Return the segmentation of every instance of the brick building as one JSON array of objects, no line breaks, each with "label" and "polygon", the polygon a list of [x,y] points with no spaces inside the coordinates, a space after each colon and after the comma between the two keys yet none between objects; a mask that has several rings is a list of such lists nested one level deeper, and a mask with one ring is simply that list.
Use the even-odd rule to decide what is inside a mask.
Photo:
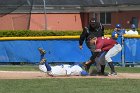
[{"label": "brick building", "polygon": [[[24,30],[28,29],[33,30],[54,30],[58,31],[67,30],[82,30],[83,27],[87,25],[90,18],[92,17],[96,17],[98,21],[100,21],[105,27],[106,28],[114,28],[115,24],[120,23],[125,28],[129,28],[131,23],[134,23],[139,29],[140,27],[140,1],[138,0],[34,0],[33,4],[31,8],[32,9],[31,14],[27,12],[29,8],[27,8],[27,6],[31,6],[28,2],[28,4],[18,8],[10,13],[3,16],[0,16],[0,30]],[[0,11],[1,15],[3,11],[1,10],[4,3],[0,3]],[[14,5],[10,4],[10,7],[14,7]],[[29,1],[31,0],[26,0]]]}]

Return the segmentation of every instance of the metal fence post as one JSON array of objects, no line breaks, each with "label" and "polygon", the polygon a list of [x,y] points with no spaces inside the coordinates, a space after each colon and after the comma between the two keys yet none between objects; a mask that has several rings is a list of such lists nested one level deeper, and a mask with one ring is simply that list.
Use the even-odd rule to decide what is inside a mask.
[{"label": "metal fence post", "polygon": [[121,37],[122,49],[121,59],[122,61],[122,67],[125,67],[125,53],[124,46],[125,48],[124,44],[124,40],[125,40],[124,36]]}]

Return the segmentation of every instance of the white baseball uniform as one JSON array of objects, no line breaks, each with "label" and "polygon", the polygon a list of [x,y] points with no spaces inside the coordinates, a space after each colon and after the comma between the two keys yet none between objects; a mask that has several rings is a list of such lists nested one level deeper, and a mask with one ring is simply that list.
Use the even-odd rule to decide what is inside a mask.
[{"label": "white baseball uniform", "polygon": [[128,35],[138,35],[138,31],[134,30],[136,31],[130,30],[129,31],[125,33]]},{"label": "white baseball uniform", "polygon": [[84,70],[78,65],[69,65],[67,64],[55,66],[51,66],[51,71],[47,71],[47,69],[44,63],[43,65],[39,65],[39,69],[44,72],[48,74],[48,75],[55,76],[78,76],[82,74],[80,73]]}]

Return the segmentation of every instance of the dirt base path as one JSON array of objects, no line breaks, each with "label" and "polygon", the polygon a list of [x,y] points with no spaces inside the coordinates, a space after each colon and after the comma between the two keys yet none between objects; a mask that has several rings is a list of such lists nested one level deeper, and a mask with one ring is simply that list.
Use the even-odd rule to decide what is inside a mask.
[{"label": "dirt base path", "polygon": [[116,76],[68,76],[70,77],[65,76],[61,77],[63,76],[59,77],[54,77],[46,76],[48,75],[42,72],[36,71],[0,71],[0,79],[35,79],[40,78],[38,79],[45,78],[103,78],[118,79],[140,79],[140,73],[118,73],[118,75]]}]

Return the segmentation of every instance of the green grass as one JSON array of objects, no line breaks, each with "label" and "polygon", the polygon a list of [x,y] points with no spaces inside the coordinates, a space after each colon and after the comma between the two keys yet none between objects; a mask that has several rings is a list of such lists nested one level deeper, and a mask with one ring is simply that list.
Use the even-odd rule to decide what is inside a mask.
[{"label": "green grass", "polygon": [[[116,72],[121,73],[140,73],[140,67],[115,67]],[[106,67],[105,70],[105,72],[110,72],[110,68],[108,67]],[[93,66],[89,69],[92,70],[92,68],[94,72],[96,70],[95,66]]]},{"label": "green grass", "polygon": [[[115,67],[116,71],[120,73],[140,73],[140,67]],[[109,66],[108,68],[107,66],[106,71],[108,71],[109,73],[110,69]]]},{"label": "green grass", "polygon": [[38,66],[36,65],[0,65],[0,71],[39,71],[38,68]]},{"label": "green grass", "polygon": [[[38,69],[38,65],[0,65],[0,71],[40,71]],[[140,67],[115,67],[116,71],[122,73],[140,73]],[[108,67],[106,67],[105,71],[109,72],[110,70],[110,68]],[[95,69],[95,65],[94,67],[93,65],[91,69]]]},{"label": "green grass", "polygon": [[[25,79],[21,80],[11,79],[13,80],[7,79],[0,79],[0,93],[139,93],[140,91],[140,79],[102,79],[88,78],[74,79],[70,78],[64,79],[57,79],[53,78],[49,79],[45,78],[47,79]],[[39,71],[37,65],[0,65],[0,70],[9,71]],[[140,73],[140,68],[136,67],[116,67],[117,72],[123,72]],[[110,70],[107,66],[106,71],[110,71]]]},{"label": "green grass", "polygon": [[140,80],[120,79],[96,79],[92,78],[94,79],[41,79],[23,80],[0,80],[0,93],[139,93],[140,91]]}]

